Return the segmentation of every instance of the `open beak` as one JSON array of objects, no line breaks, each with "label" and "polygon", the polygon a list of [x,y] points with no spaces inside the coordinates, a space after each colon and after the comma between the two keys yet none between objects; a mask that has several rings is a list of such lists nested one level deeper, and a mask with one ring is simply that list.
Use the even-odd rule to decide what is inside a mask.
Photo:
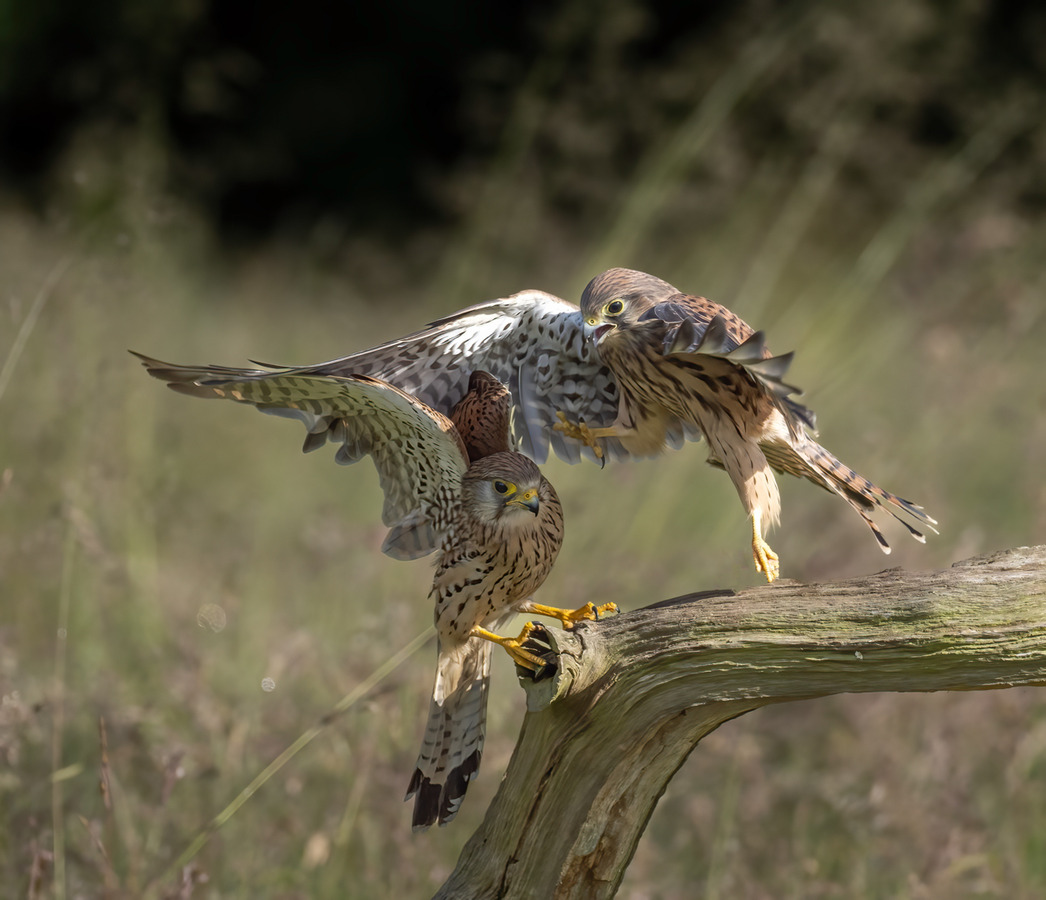
[{"label": "open beak", "polygon": [[537,488],[532,488],[509,501],[507,505],[513,505],[525,508],[536,515],[539,510],[539,500]]},{"label": "open beak", "polygon": [[591,324],[585,323],[583,330],[585,335],[588,340],[597,345],[606,334],[614,329],[614,325],[609,323],[595,324]]}]

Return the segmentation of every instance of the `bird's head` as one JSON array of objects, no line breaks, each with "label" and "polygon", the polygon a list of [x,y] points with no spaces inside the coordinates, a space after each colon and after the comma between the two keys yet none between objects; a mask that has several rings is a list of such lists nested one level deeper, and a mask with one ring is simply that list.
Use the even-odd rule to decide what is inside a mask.
[{"label": "bird's head", "polygon": [[539,512],[541,489],[543,478],[537,466],[528,458],[516,453],[500,452],[478,459],[469,467],[462,481],[464,501],[470,514],[479,520],[488,523],[499,522],[505,524],[512,522],[522,524],[533,519]]},{"label": "bird's head", "polygon": [[592,279],[583,292],[580,304],[586,337],[597,345],[606,340],[612,340],[618,335],[636,325],[645,312],[658,303],[677,293],[676,288],[650,274],[628,269],[614,268],[606,271]]}]

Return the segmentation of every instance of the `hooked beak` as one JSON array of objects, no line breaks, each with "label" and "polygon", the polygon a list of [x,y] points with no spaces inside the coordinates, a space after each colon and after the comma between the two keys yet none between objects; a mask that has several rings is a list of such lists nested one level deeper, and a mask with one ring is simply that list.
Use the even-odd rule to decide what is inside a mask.
[{"label": "hooked beak", "polygon": [[613,330],[615,326],[610,323],[605,323],[599,324],[586,322],[583,327],[584,334],[588,340],[597,345],[606,334]]},{"label": "hooked beak", "polygon": [[531,488],[522,494],[508,501],[507,505],[512,505],[528,509],[532,513],[536,515],[539,510],[539,500],[537,488]]}]

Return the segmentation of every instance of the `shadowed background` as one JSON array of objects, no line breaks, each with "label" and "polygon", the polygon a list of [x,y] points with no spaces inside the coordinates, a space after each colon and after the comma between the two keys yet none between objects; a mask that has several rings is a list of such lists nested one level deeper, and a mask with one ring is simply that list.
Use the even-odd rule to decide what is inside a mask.
[{"label": "shadowed background", "polygon": [[[783,477],[783,524],[770,536],[786,578],[829,579],[872,573],[892,564],[925,570],[993,549],[1046,541],[1046,392],[1042,377],[1046,240],[1046,14],[1034,3],[889,0],[866,10],[832,3],[542,3],[524,10],[476,3],[387,5],[382,11],[224,2],[154,5],[112,0],[100,4],[4,5],[0,22],[0,733],[0,881],[30,896],[138,896],[269,761],[431,622],[428,563],[401,564],[381,555],[380,495],[371,465],[337,468],[329,451],[300,456],[301,428],[231,404],[187,401],[148,378],[125,348],[184,363],[317,362],[400,335],[450,310],[533,286],[576,300],[587,280],[611,264],[639,268],[722,302],[765,333],[774,352],[798,351],[790,375],[819,417],[821,443],[879,485],[925,505],[942,527],[923,547],[887,524],[894,555],[884,558],[859,518],[830,495]],[[1046,890],[1046,706],[1036,690],[967,695],[842,697],[764,710],[731,723],[703,742],[663,797],[622,886],[621,897],[1040,897]],[[194,859],[195,897],[427,897],[445,877],[497,786],[524,711],[508,659],[496,658],[488,753],[460,815],[449,828],[412,836],[403,795],[422,730],[435,652],[427,646],[330,727],[242,807]],[[539,599],[564,606],[613,600],[628,609],[688,591],[755,584],[743,511],[727,478],[705,465],[702,445],[648,463],[599,468],[547,463],[568,517],[564,550]],[[167,873],[158,887],[176,897],[179,873]]]}]

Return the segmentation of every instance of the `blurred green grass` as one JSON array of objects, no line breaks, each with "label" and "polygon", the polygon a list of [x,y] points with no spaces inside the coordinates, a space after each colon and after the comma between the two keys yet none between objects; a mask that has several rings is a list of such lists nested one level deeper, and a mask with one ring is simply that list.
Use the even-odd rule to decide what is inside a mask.
[{"label": "blurred green grass", "polygon": [[[4,280],[0,356],[7,377],[0,400],[0,571],[5,606],[0,626],[0,880],[36,897],[178,895],[170,864],[262,768],[430,622],[427,564],[399,564],[380,555],[380,494],[370,465],[338,469],[327,452],[300,456],[301,429],[229,404],[188,402],[147,378],[126,348],[181,362],[317,362],[403,333],[444,312],[530,286],[573,298],[603,264],[633,265],[720,300],[767,333],[775,351],[798,350],[792,375],[819,416],[823,444],[880,485],[924,504],[942,525],[924,548],[887,525],[895,553],[885,560],[857,517],[831,496],[783,478],[784,520],[772,539],[788,577],[819,580],[870,573],[895,564],[924,570],[987,551],[1046,540],[1046,391],[1041,377],[1046,225],[993,200],[992,155],[1034,111],[1001,109],[968,144],[919,163],[878,210],[845,211],[853,193],[838,177],[866,122],[844,123],[809,160],[766,159],[752,178],[732,184],[728,219],[695,219],[687,184],[722,123],[695,112],[615,197],[616,218],[564,236],[522,166],[502,159],[461,232],[405,249],[350,246],[340,267],[280,241],[251,257],[221,258],[210,249],[202,223],[157,188],[147,141],[120,206],[37,219],[10,205],[0,206]],[[974,695],[841,697],[765,710],[731,723],[703,742],[664,796],[623,884],[622,897],[1037,897],[1046,892],[1046,704],[1034,689]],[[216,833],[193,861],[201,897],[426,897],[442,882],[497,787],[524,709],[507,660],[497,662],[484,769],[452,827],[412,836],[402,795],[416,752],[432,679],[430,646],[329,726]],[[700,445],[649,464],[606,469],[547,463],[567,512],[567,543],[542,597],[562,604],[614,600],[627,609],[697,589],[754,585],[743,514],[729,481],[706,466]],[[80,147],[87,188],[114,176],[103,159]],[[98,720],[105,720],[109,759],[103,767]],[[30,884],[34,865],[46,871],[36,895]],[[525,210],[509,223],[498,219],[506,207]],[[111,810],[97,785],[107,775]]]}]

